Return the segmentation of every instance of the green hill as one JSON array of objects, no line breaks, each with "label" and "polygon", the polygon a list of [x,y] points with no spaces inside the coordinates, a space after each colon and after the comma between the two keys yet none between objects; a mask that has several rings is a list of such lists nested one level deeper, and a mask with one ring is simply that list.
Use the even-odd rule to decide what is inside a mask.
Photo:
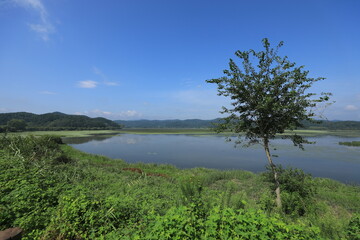
[{"label": "green hill", "polygon": [[122,127],[120,125],[110,120],[101,117],[95,118],[91,118],[87,116],[79,115],[70,115],[58,112],[49,113],[37,115],[32,113],[22,112],[17,112],[13,113],[0,113],[0,126],[4,130],[9,122],[14,119],[24,121],[26,124],[26,130],[71,130],[110,129],[118,129]]},{"label": "green hill", "polygon": [[333,130],[360,130],[360,121],[320,121],[320,123],[319,124],[307,122],[304,123],[305,128],[313,129],[317,129],[322,130],[320,129]]}]

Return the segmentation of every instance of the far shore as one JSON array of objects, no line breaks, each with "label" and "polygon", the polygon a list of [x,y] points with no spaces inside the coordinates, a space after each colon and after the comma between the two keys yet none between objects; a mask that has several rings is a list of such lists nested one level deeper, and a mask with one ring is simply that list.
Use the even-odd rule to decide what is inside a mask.
[{"label": "far shore", "polygon": [[[33,135],[37,136],[46,135],[53,135],[57,136],[70,138],[75,137],[87,137],[97,135],[107,135],[130,134],[182,134],[205,135],[214,135],[218,134],[211,129],[205,128],[193,128],[189,129],[181,128],[124,128],[126,129],[114,130],[80,130],[58,131],[31,131],[15,133],[10,134],[23,135]],[[303,129],[299,130],[291,131],[286,131],[283,135],[296,133],[297,134],[306,137],[314,137],[330,135],[332,136],[347,137],[360,137],[360,130],[322,130]],[[224,132],[220,135],[231,135],[231,132]]]}]

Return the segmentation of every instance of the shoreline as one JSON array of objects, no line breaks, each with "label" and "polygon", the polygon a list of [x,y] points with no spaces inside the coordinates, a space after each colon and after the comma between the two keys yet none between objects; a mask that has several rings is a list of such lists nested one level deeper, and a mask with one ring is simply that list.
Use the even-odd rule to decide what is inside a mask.
[{"label": "shoreline", "polygon": [[[10,133],[10,135],[33,135],[37,136],[48,135],[53,135],[62,137],[66,138],[73,137],[85,137],[101,135],[107,135],[130,134],[180,134],[203,135],[231,135],[234,133],[228,132],[217,133],[210,129],[202,128],[137,128],[126,128],[119,130],[78,130],[56,131],[28,131],[24,132]],[[360,137],[360,130],[323,130],[301,129],[302,130],[287,131],[283,134],[279,134],[278,136],[287,135],[285,134],[294,133],[306,137],[328,136],[351,137]]]}]

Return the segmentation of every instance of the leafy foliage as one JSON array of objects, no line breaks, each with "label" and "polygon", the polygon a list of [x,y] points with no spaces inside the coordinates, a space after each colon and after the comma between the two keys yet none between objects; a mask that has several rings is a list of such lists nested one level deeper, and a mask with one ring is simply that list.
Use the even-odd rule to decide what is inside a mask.
[{"label": "leafy foliage", "polygon": [[24,131],[26,129],[26,125],[27,125],[25,121],[24,120],[14,119],[10,119],[12,120],[8,121],[6,126],[7,130],[11,132]]},{"label": "leafy foliage", "polygon": [[[279,175],[279,182],[282,188],[282,198],[283,202],[282,209],[285,214],[288,214],[296,217],[305,215],[309,211],[313,205],[314,198],[316,193],[315,185],[310,174],[306,174],[300,169],[296,169],[290,168],[284,169],[281,165],[277,166],[277,171]],[[268,171],[263,174],[266,180],[267,181],[272,183],[272,188],[275,189],[276,185],[273,178],[271,169],[268,165]]]},{"label": "leafy foliage", "polygon": [[313,227],[307,227],[304,225],[293,225],[284,223],[276,217],[269,217],[260,211],[250,210],[239,210],[235,211],[230,208],[221,209],[220,207],[216,206],[211,209],[205,217],[198,217],[196,209],[194,212],[194,206],[187,207],[184,206],[176,208],[172,208],[163,216],[158,216],[155,224],[152,228],[151,233],[147,235],[146,239],[223,239],[320,239],[319,230]]},{"label": "leafy foliage", "polygon": [[359,215],[355,215],[350,221],[347,230],[347,235],[349,239],[360,239],[360,217]]},{"label": "leafy foliage", "polygon": [[[221,131],[228,129],[236,133],[243,132],[250,143],[258,143],[260,139],[273,139],[277,133],[283,133],[287,129],[295,129],[303,126],[302,121],[312,121],[315,114],[311,109],[315,108],[318,103],[329,101],[329,93],[323,93],[320,98],[314,99],[315,94],[307,91],[314,83],[325,78],[308,78],[308,71],[303,70],[304,66],[296,67],[295,63],[289,61],[287,57],[281,57],[277,55],[278,49],[284,44],[281,41],[276,48],[271,48],[268,39],[265,38],[262,40],[265,50],[257,52],[251,49],[248,51],[236,51],[235,55],[242,60],[242,67],[239,67],[234,60],[230,59],[228,70],[224,70],[225,77],[215,79],[207,80],[207,82],[217,84],[218,90],[218,95],[222,95],[230,98],[231,102],[232,108],[223,107],[222,114],[230,114],[224,118],[225,122],[218,125],[218,130]],[[306,142],[302,137],[295,135],[290,135],[289,138],[297,145],[301,146],[302,143]],[[252,64],[253,59],[257,61],[256,65]]]}]

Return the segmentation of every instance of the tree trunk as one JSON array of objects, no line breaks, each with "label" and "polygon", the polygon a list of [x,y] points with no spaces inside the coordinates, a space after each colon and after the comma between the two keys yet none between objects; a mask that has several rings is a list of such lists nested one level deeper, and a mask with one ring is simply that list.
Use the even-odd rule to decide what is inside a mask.
[{"label": "tree trunk", "polygon": [[268,159],[268,161],[271,167],[273,173],[276,186],[275,192],[276,194],[276,204],[278,208],[280,208],[282,207],[282,203],[280,193],[280,184],[278,180],[278,172],[276,171],[276,167],[272,160],[269,148],[269,140],[266,138],[263,139],[265,151]]}]

